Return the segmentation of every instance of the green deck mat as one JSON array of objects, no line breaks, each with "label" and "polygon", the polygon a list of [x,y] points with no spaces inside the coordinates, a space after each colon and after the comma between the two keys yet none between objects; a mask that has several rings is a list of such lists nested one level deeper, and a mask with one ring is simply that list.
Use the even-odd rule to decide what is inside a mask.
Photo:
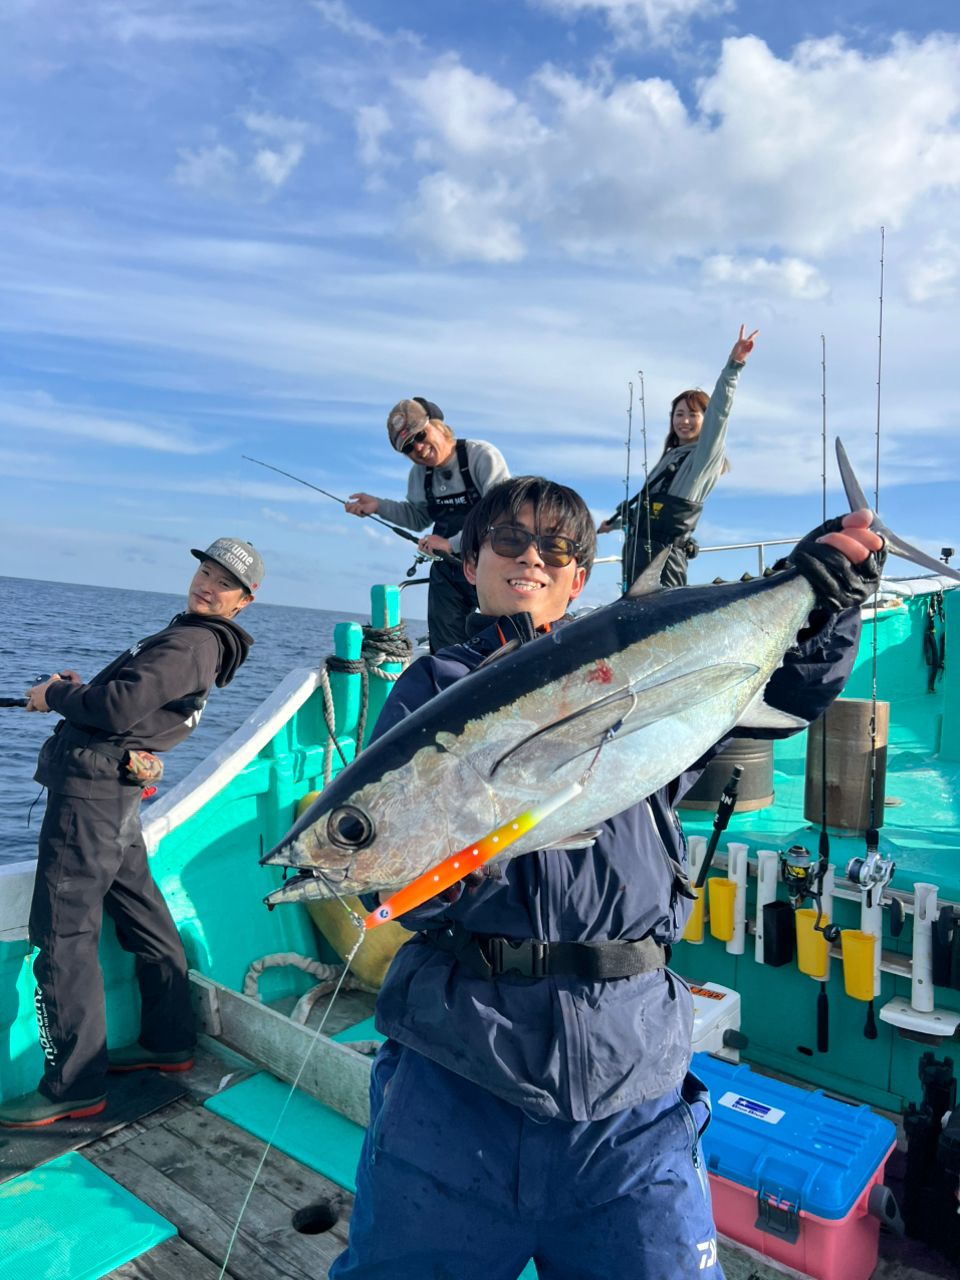
[{"label": "green deck mat", "polygon": [[374,1016],[370,1017],[331,1036],[332,1040],[343,1043],[349,1043],[367,1040],[375,1040],[382,1043],[387,1038],[377,1031]]},{"label": "green deck mat", "polygon": [[177,1233],[175,1227],[83,1157],[71,1152],[0,1185],[0,1275],[5,1280],[97,1280]]},{"label": "green deck mat", "polygon": [[351,1192],[355,1192],[355,1173],[365,1132],[363,1128],[299,1090],[294,1091],[276,1133],[277,1121],[290,1094],[290,1086],[265,1073],[260,1073],[208,1099],[203,1106],[265,1141],[271,1141],[276,1148]]},{"label": "green deck mat", "polygon": [[[295,1090],[275,1136],[274,1127],[290,1091],[289,1086],[266,1073],[260,1073],[208,1099],[205,1107],[265,1141],[271,1139],[278,1149],[353,1193],[356,1189],[355,1174],[364,1135],[362,1128],[308,1095]],[[336,1040],[379,1038],[370,1019],[335,1035]],[[537,1273],[532,1260],[517,1280],[537,1280]]]}]

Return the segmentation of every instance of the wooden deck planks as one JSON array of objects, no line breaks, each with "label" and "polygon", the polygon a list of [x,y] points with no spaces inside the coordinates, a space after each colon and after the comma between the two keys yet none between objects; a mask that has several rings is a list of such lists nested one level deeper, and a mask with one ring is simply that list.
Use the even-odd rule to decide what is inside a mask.
[{"label": "wooden deck planks", "polygon": [[[110,1280],[218,1280],[221,1269],[219,1265],[195,1249],[180,1237],[173,1237],[110,1273]],[[233,1280],[234,1273],[228,1270],[227,1274]]]},{"label": "wooden deck planks", "polygon": [[[166,1120],[130,1137],[130,1141],[104,1151],[88,1150],[85,1154],[102,1169],[177,1226],[185,1243],[220,1267],[238,1216],[265,1144],[201,1108],[192,1112],[177,1111]],[[274,1150],[268,1156],[246,1208],[230,1257],[228,1274],[238,1280],[261,1280],[266,1275],[282,1280],[325,1277],[331,1263],[344,1247],[350,1198],[330,1182]],[[343,1215],[333,1230],[317,1235],[303,1235],[292,1227],[292,1213],[318,1201],[332,1202]]]}]

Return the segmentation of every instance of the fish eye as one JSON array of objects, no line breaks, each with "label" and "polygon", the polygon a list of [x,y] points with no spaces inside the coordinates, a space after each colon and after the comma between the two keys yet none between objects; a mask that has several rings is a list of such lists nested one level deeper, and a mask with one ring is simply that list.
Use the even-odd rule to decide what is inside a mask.
[{"label": "fish eye", "polygon": [[344,805],[332,811],[328,819],[327,828],[329,840],[338,847],[348,849],[361,849],[370,844],[374,837],[374,826],[368,815],[363,810],[351,805]]}]

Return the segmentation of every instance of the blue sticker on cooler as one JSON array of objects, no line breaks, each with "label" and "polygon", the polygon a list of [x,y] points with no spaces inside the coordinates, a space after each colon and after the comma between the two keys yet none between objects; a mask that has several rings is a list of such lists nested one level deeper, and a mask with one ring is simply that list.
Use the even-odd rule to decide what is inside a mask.
[{"label": "blue sticker on cooler", "polygon": [[718,1100],[718,1105],[727,1107],[739,1113],[769,1124],[777,1124],[786,1116],[784,1111],[761,1102],[732,1092],[727,1092]]}]

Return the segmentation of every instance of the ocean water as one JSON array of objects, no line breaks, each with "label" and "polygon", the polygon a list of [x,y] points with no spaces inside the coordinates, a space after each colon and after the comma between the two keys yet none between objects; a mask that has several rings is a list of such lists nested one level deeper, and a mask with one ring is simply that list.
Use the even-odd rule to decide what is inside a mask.
[{"label": "ocean water", "polygon": [[[37,676],[68,667],[89,679],[134,642],[159,630],[184,606],[183,597],[160,593],[0,577],[0,696],[22,696]],[[247,661],[226,689],[213,688],[197,729],[188,739],[166,755],[163,789],[169,789],[240,725],[291,669],[319,664],[333,649],[333,626],[344,620],[369,621],[356,615],[256,603],[239,618],[255,641]],[[0,708],[0,863],[36,857],[36,839],[43,812],[43,796],[33,778],[37,752],[59,718],[54,715],[27,714],[22,708]],[[407,631],[413,639],[425,632],[424,622],[410,621]],[[40,795],[39,799],[28,822],[29,806]]]}]

